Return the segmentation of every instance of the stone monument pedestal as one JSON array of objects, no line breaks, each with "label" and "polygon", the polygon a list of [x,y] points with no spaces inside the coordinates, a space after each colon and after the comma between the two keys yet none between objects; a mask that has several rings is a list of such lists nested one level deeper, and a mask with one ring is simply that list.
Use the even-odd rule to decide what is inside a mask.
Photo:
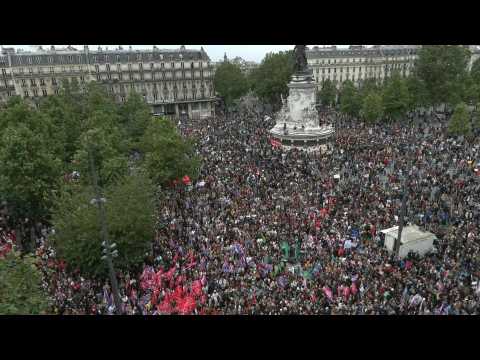
[{"label": "stone monument pedestal", "polygon": [[316,145],[324,143],[333,135],[334,131],[333,126],[319,126],[319,116],[316,107],[316,86],[312,79],[311,71],[298,72],[293,75],[291,81],[288,85],[289,89],[289,95],[287,101],[283,103],[282,108],[276,117],[276,126],[269,131],[274,137],[282,142],[282,144],[293,146],[307,146]]}]

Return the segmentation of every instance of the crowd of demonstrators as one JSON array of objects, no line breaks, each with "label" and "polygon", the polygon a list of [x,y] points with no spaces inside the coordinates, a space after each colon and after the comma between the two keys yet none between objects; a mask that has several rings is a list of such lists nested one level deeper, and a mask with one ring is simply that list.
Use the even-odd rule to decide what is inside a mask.
[{"label": "crowd of demonstrators", "polygon": [[[142,274],[119,274],[120,296],[125,314],[475,314],[479,314],[480,286],[480,206],[479,140],[469,141],[449,138],[446,133],[446,122],[435,117],[417,118],[410,117],[403,122],[372,125],[331,112],[322,115],[323,121],[334,122],[336,133],[327,151],[286,150],[272,145],[268,130],[274,126],[273,114],[266,114],[261,108],[247,109],[240,107],[237,112],[221,113],[214,118],[178,124],[184,135],[195,138],[203,162],[199,179],[193,183],[186,179],[161,192],[156,233],[151,254],[146,257]],[[116,311],[109,284],[86,280],[77,272],[66,272],[64,263],[40,240],[37,254],[42,260],[45,276],[45,286],[49,289],[56,314],[112,314]],[[415,223],[437,235],[434,252],[421,258],[412,255],[400,261],[386,251],[379,231],[398,225],[404,177],[408,187],[407,222]]]}]

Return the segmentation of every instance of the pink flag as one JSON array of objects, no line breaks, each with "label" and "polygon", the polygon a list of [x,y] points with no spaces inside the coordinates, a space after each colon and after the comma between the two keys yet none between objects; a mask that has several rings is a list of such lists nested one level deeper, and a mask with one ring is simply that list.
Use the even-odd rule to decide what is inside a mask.
[{"label": "pink flag", "polygon": [[355,282],[354,281],[350,287],[351,293],[355,296],[357,294],[358,290]]},{"label": "pink flag", "polygon": [[322,289],[324,293],[330,301],[331,300],[333,299],[333,295],[331,289],[328,287],[324,286]]},{"label": "pink flag", "polygon": [[343,289],[343,295],[345,300],[347,301],[350,295],[350,287],[346,286]]}]

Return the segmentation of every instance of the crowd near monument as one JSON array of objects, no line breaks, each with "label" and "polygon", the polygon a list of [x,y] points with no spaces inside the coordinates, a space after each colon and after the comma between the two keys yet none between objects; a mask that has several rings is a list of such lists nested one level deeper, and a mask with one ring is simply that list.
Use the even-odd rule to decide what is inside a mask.
[{"label": "crowd near monument", "polygon": [[[288,85],[289,93],[276,114],[268,107],[251,92],[237,101],[233,112],[226,106],[217,110],[214,116],[177,122],[150,116],[138,99],[125,105],[126,115],[117,113],[107,94],[92,87],[86,95],[66,93],[60,99],[67,99],[71,113],[58,101],[47,102],[49,112],[14,101],[12,109],[0,114],[0,123],[9,128],[0,137],[0,168],[14,170],[0,174],[2,188],[10,177],[13,191],[0,191],[0,197],[28,188],[17,175],[30,168],[10,159],[28,139],[28,147],[44,142],[29,181],[50,190],[43,180],[58,166],[53,160],[47,173],[50,151],[62,151],[63,137],[51,139],[52,129],[64,120],[98,118],[106,129],[96,128],[97,123],[76,138],[90,139],[84,135],[100,133],[102,144],[78,150],[64,171],[82,168],[61,178],[62,202],[49,221],[34,223],[23,215],[18,226],[12,226],[14,199],[0,202],[0,268],[1,288],[31,289],[30,298],[19,291],[0,296],[0,312],[71,315],[172,315],[480,315],[480,125],[469,121],[467,110],[460,112],[472,127],[465,136],[452,135],[451,113],[433,107],[426,112],[410,107],[395,120],[368,120],[363,111],[354,115],[327,105],[319,115],[312,72],[307,63],[304,45],[296,45],[294,72]],[[99,153],[106,156],[114,154],[97,173],[105,190],[92,196],[88,170],[96,180],[94,156]],[[111,166],[126,166],[120,186],[110,174]],[[129,148],[145,152],[136,159],[120,156]],[[14,256],[22,242],[29,245],[29,256]],[[47,115],[54,119],[43,130],[37,119],[48,119]],[[311,150],[324,143],[331,144],[326,152]],[[184,164],[170,179],[171,165]],[[131,119],[143,118],[148,127],[143,128]],[[87,272],[95,265],[98,269],[94,277]],[[126,136],[130,136],[128,143],[115,143]],[[149,174],[165,180],[154,183]],[[108,277],[102,261],[108,259]],[[25,268],[19,266],[20,261],[30,261]],[[24,227],[29,238],[19,236]],[[198,156],[198,163],[185,161]],[[36,269],[35,276],[22,277]],[[45,304],[40,309],[41,291]],[[106,240],[102,242],[95,226]]]}]

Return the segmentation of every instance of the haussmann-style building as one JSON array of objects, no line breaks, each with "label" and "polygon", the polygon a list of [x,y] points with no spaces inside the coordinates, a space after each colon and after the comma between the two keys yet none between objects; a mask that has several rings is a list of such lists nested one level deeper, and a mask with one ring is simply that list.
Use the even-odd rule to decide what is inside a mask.
[{"label": "haussmann-style building", "polygon": [[95,81],[103,85],[110,94],[119,102],[125,102],[129,94],[134,91],[140,94],[152,108],[152,113],[178,118],[183,115],[193,119],[214,116],[215,93],[214,89],[212,65],[209,57],[202,47],[200,50],[187,49],[183,46],[178,49],[168,50],[156,48],[138,50],[118,48],[112,50],[100,47],[96,50],[91,50],[85,45],[82,51],[72,47],[57,49],[53,46],[47,50],[40,47],[35,51],[24,51],[11,48],[2,48],[0,56],[0,104],[7,102],[9,97],[17,95],[38,103],[42,97],[58,94],[63,81],[76,81],[82,89],[87,82]]}]

